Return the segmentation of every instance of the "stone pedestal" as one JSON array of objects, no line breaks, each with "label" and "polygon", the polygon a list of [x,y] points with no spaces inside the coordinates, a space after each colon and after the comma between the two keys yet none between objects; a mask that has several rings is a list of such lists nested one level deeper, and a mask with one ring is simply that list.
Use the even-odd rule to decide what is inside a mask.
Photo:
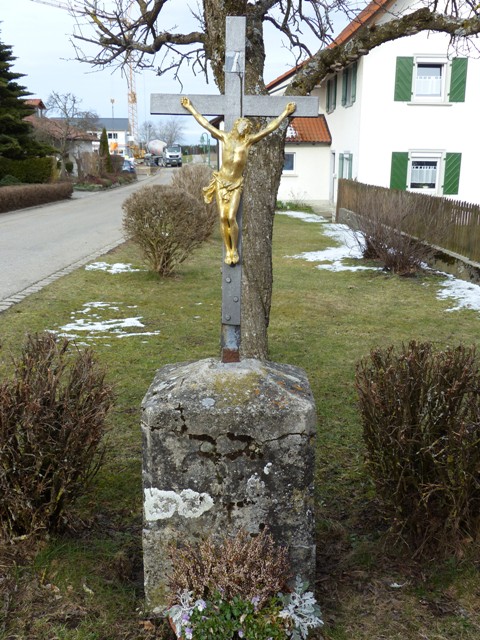
[{"label": "stone pedestal", "polygon": [[166,576],[169,570],[168,546],[173,542],[197,541],[212,534],[220,540],[243,529],[255,534],[267,526],[277,542],[288,547],[294,573],[313,583],[315,568],[315,548],[313,503],[315,407],[308,381],[304,372],[296,367],[252,360],[227,365],[211,358],[200,361],[166,366],[159,370],[142,404],[144,517],[143,543],[146,599],[149,611],[158,614],[166,604]]}]

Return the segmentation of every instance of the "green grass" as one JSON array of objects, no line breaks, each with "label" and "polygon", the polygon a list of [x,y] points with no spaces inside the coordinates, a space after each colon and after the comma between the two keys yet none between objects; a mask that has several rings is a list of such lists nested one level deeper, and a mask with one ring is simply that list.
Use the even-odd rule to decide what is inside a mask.
[{"label": "green grass", "polygon": [[[450,303],[436,299],[440,278],[432,275],[403,279],[376,271],[334,273],[316,269],[315,264],[286,256],[332,246],[332,241],[322,235],[321,226],[277,215],[274,238],[274,290],[269,339],[271,359],[305,368],[316,400],[318,415],[317,464],[318,597],[327,622],[321,636],[330,640],[458,639],[475,640],[480,634],[480,581],[474,560],[459,559],[419,564],[410,560],[406,551],[385,546],[384,528],[371,483],[364,472],[362,438],[353,382],[356,362],[376,346],[431,339],[440,347],[457,343],[478,344],[480,314],[468,310],[446,313]],[[109,312],[108,318],[141,316],[145,332],[160,331],[158,335],[121,338],[111,335],[90,340],[116,389],[116,406],[110,417],[107,459],[92,488],[76,505],[75,528],[64,535],[39,544],[25,541],[17,549],[5,548],[0,561],[7,577],[0,585],[5,605],[0,607],[0,638],[87,640],[170,637],[161,625],[140,623],[142,603],[141,548],[141,449],[139,406],[158,368],[165,364],[219,355],[220,279],[220,241],[217,237],[197,251],[172,278],[162,280],[145,270],[115,275],[82,269],[62,279],[0,315],[1,371],[10,371],[10,354],[18,354],[26,333],[62,327],[90,301],[110,303],[119,310]],[[124,262],[143,267],[137,250],[131,245],[124,245],[104,258],[110,263]]]}]

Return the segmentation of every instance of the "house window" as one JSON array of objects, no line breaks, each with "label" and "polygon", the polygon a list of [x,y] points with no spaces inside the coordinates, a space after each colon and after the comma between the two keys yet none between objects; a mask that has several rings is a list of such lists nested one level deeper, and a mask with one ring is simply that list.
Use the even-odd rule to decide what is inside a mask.
[{"label": "house window", "polygon": [[327,81],[327,85],[326,92],[327,90],[326,105],[326,112],[330,113],[334,111],[336,107],[337,83],[337,75]]},{"label": "house window", "polygon": [[351,65],[343,70],[342,79],[342,106],[346,107],[350,106],[355,102],[356,98],[357,70],[357,64],[356,62]]},{"label": "house window", "polygon": [[293,152],[285,152],[284,157],[284,161],[283,172],[293,172],[295,169],[295,155],[297,155]]},{"label": "house window", "polygon": [[414,94],[414,99],[419,100],[445,100],[445,86],[446,64],[442,63],[424,62],[417,62],[415,71]]},{"label": "house window", "polygon": [[468,61],[468,58],[453,58],[450,63],[446,58],[440,57],[397,57],[396,62],[396,67],[394,100],[401,102],[439,103],[464,102],[465,98]]},{"label": "house window", "polygon": [[114,140],[118,139],[118,133],[112,132],[114,133],[110,132],[108,134],[108,139],[112,139]]},{"label": "house window", "polygon": [[426,193],[442,195],[453,195],[458,194],[459,188],[461,165],[461,153],[454,153],[438,151],[413,151],[409,152],[392,152],[390,188],[402,190],[419,191]]},{"label": "house window", "polygon": [[417,159],[411,158],[410,163],[409,190],[428,190],[436,192],[438,187],[439,159],[428,159],[430,158]]},{"label": "house window", "polygon": [[352,179],[353,169],[353,158],[351,153],[347,152],[348,153],[343,153],[339,154],[339,161],[338,178]]}]

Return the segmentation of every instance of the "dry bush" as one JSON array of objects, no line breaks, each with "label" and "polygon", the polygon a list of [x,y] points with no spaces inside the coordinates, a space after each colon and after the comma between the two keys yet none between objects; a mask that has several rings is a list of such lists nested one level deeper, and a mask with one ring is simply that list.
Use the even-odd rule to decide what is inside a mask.
[{"label": "dry bush", "polygon": [[134,242],[139,246],[148,265],[161,276],[168,276],[203,242],[208,234],[205,227],[210,228],[210,220],[205,218],[203,205],[185,190],[171,186],[156,185],[143,188],[131,195],[123,204],[124,215],[123,226],[126,237]]},{"label": "dry bush", "polygon": [[[347,187],[351,192],[347,191],[345,205],[355,212],[355,229],[361,232],[364,242],[360,239],[364,258],[380,260],[386,270],[404,276],[412,275],[421,270],[437,250],[436,246],[441,246],[451,230],[451,219],[438,213],[438,199],[427,195],[397,191],[355,183]],[[354,202],[348,202],[351,197]]]},{"label": "dry bush", "polygon": [[211,537],[198,544],[187,544],[180,548],[172,548],[170,554],[173,569],[169,579],[170,594],[174,597],[185,590],[192,591],[195,598],[206,598],[213,595],[218,591],[224,595],[227,601],[236,596],[249,600],[255,597],[259,597],[259,608],[268,599],[284,589],[291,576],[287,549],[276,545],[271,535],[264,530],[257,536],[253,537],[243,530],[232,538],[227,538],[218,546]]},{"label": "dry bush", "polygon": [[358,217],[358,230],[363,234],[364,244],[362,252],[365,259],[375,259],[380,261],[386,271],[390,271],[402,276],[411,276],[424,268],[427,262],[435,253],[435,249],[402,231],[402,228],[408,228],[408,216],[399,216],[393,215],[389,221],[374,215],[368,218]]},{"label": "dry bush", "polygon": [[81,163],[84,175],[96,176],[100,176],[100,159],[98,153],[86,152],[81,153]]},{"label": "dry bush", "polygon": [[0,383],[0,527],[7,536],[17,536],[31,533],[42,529],[48,531],[56,529],[62,522],[66,508],[82,493],[97,471],[102,457],[101,440],[105,430],[105,416],[112,402],[112,389],[105,381],[105,374],[96,362],[91,350],[73,351],[68,340],[58,339],[49,332],[29,336],[19,359],[14,362],[14,377]]},{"label": "dry bush", "polygon": [[73,189],[71,182],[60,182],[53,184],[24,184],[16,186],[5,186],[0,188],[0,213],[43,204],[69,198],[72,195]]},{"label": "dry bush", "polygon": [[458,347],[435,352],[431,343],[411,343],[395,352],[394,347],[372,350],[370,357],[357,364],[356,381],[367,453],[367,468],[373,479],[391,522],[391,530],[401,534],[420,554],[427,544],[433,549],[459,548],[465,540],[478,540],[480,532],[480,364],[473,348]]},{"label": "dry bush", "polygon": [[202,210],[197,213],[201,219],[199,229],[204,235],[204,239],[208,239],[212,233],[217,216],[216,216],[214,203],[207,204],[204,199],[203,188],[209,184],[212,176],[212,171],[207,165],[201,164],[194,164],[185,166],[174,174],[171,183],[172,186],[180,191],[184,191],[193,197],[198,203],[202,205]]}]

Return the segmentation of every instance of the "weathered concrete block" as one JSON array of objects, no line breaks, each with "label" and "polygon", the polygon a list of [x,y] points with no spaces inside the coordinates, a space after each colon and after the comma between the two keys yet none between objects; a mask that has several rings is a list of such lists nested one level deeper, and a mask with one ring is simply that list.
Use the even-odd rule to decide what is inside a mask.
[{"label": "weathered concrete block", "polygon": [[166,576],[169,570],[168,545],[177,541],[197,541],[213,533],[219,540],[243,528],[255,535],[267,526],[277,542],[288,546],[295,573],[310,581],[314,578],[315,552],[313,502],[315,407],[306,374],[296,367],[252,360],[226,365],[212,358],[191,363],[169,365],[159,370],[142,404],[144,513],[143,542],[146,598],[149,611],[159,611],[166,604]]}]

